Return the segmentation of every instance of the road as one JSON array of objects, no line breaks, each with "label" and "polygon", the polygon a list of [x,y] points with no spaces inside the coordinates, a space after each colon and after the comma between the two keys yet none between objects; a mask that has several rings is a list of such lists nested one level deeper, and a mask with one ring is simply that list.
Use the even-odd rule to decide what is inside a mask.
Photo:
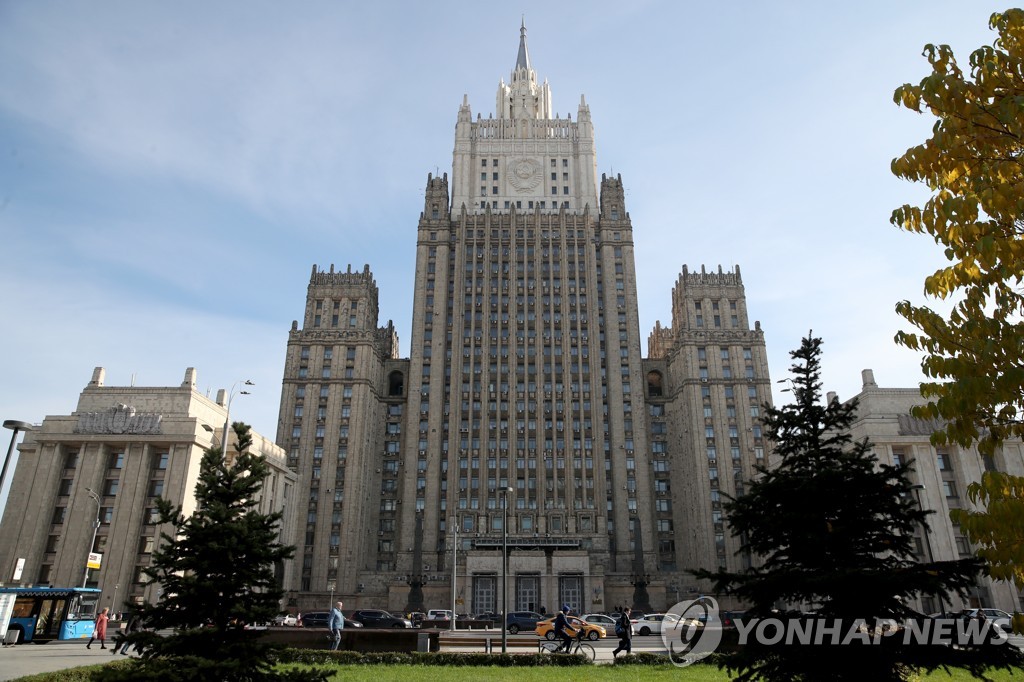
[{"label": "road", "polygon": [[[7,645],[0,648],[0,680],[11,680],[24,676],[61,670],[75,667],[109,662],[116,659],[111,653],[113,645],[108,642],[108,649],[100,649],[98,642],[94,642],[91,649],[86,649],[86,640],[72,640],[38,644]],[[123,658],[118,654],[117,659]]]}]

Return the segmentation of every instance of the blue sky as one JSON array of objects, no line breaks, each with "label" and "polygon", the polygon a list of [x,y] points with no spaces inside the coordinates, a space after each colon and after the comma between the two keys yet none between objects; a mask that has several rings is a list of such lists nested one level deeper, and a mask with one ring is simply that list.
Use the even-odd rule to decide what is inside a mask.
[{"label": "blue sky", "polygon": [[824,385],[846,399],[860,390],[860,369],[871,367],[882,386],[914,386],[920,379],[917,357],[891,343],[901,324],[892,307],[903,297],[922,303],[922,279],[941,263],[941,252],[927,237],[904,234],[887,224],[892,208],[925,199],[925,189],[893,178],[890,160],[926,137],[933,121],[893,105],[893,89],[927,74],[924,43],[950,43],[965,66],[970,51],[994,40],[987,17],[1004,6],[981,1],[739,2],[620,1],[487,3],[453,2],[106,1],[0,0],[0,292],[5,303],[1,339],[0,417],[40,423],[46,415],[71,413],[95,366],[107,368],[107,385],[177,386],[187,367],[197,367],[200,389],[211,393],[244,378],[256,382],[252,395],[236,399],[232,415],[275,437],[287,331],[302,312],[311,266],[371,266],[380,288],[381,323],[394,319],[406,357],[410,332],[415,232],[428,173],[450,171],[456,111],[466,93],[474,113],[492,114],[497,83],[513,69],[523,15],[534,68],[551,83],[556,113],[574,112],[582,93],[590,105],[597,135],[598,172],[622,174],[635,233],[642,337],[657,320],[670,325],[670,293],[682,267],[741,265],[751,318],[763,323],[773,379],[786,377],[789,352],[810,329],[825,340]]}]

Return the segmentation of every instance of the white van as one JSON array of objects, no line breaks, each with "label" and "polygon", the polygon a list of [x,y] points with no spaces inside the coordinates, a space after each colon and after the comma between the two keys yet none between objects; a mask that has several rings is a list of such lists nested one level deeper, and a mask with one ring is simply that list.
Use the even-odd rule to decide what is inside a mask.
[{"label": "white van", "polygon": [[452,611],[450,610],[433,609],[428,611],[426,620],[452,620]]}]

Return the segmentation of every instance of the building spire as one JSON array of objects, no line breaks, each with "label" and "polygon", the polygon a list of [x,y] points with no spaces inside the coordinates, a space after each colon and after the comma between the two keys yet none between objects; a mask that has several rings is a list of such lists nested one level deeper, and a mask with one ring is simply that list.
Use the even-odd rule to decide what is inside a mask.
[{"label": "building spire", "polygon": [[515,69],[521,69],[532,70],[528,53],[526,39],[525,17],[523,17],[521,24],[520,41]]}]

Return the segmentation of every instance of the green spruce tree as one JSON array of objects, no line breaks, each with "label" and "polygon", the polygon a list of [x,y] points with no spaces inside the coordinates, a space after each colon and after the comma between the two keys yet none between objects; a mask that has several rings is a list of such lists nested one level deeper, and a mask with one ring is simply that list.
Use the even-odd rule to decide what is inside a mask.
[{"label": "green spruce tree", "polygon": [[[906,606],[917,595],[963,594],[973,584],[982,564],[975,558],[923,564],[914,556],[914,530],[926,526],[928,513],[919,509],[906,474],[913,464],[891,465],[878,462],[867,439],[854,443],[848,431],[856,418],[857,402],[822,402],[820,376],[821,339],[808,336],[792,354],[792,403],[779,408],[765,405],[764,423],[777,460],[774,468],[758,468],[758,476],[748,484],[748,493],[724,504],[732,535],[741,539],[741,550],[757,557],[754,566],[740,573],[697,571],[696,576],[711,580],[718,592],[733,595],[750,604],[753,617],[801,618],[797,608],[812,610],[821,618],[851,624],[861,618],[869,628],[882,619],[902,620],[919,616]],[[901,680],[911,667],[925,660],[916,652],[904,652],[887,639],[886,645],[806,646],[749,646],[729,664],[741,673],[740,680]]]},{"label": "green spruce tree", "polygon": [[279,542],[277,529],[282,517],[281,513],[264,514],[258,510],[258,496],[270,470],[263,458],[248,451],[252,441],[248,425],[237,422],[232,425],[237,438],[235,457],[226,458],[221,447],[205,450],[195,491],[196,510],[189,517],[163,497],[157,501],[159,523],[173,526],[173,534],[161,533],[161,543],[144,573],[161,587],[160,601],[139,608],[147,631],[128,637],[141,645],[143,656],[126,669],[105,668],[100,678],[104,680],[142,679],[166,682],[185,680],[232,680],[325,679],[317,673],[304,670],[300,676],[277,674],[273,669],[273,647],[260,639],[260,633],[245,626],[268,622],[277,614],[283,593],[275,577],[275,566],[292,557],[295,549]]}]

